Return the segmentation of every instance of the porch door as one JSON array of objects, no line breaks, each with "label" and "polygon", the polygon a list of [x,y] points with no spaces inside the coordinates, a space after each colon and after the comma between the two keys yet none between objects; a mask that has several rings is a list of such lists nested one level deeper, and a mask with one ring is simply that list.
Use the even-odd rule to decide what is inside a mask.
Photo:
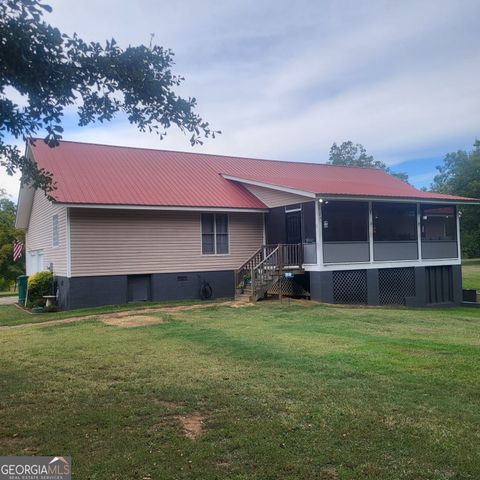
[{"label": "porch door", "polygon": [[297,244],[302,243],[301,213],[301,210],[291,212],[286,212],[286,242],[289,244]]}]

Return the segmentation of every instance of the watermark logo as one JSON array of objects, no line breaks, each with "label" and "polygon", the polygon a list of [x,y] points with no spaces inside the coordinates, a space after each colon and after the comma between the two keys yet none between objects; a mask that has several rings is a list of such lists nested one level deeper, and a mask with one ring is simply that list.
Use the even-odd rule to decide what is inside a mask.
[{"label": "watermark logo", "polygon": [[71,480],[71,457],[23,456],[4,456],[0,458],[0,480]]}]

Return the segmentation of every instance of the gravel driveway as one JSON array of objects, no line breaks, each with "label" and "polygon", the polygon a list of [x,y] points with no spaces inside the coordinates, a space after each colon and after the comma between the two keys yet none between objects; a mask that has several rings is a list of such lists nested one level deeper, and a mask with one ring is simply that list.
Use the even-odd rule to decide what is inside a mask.
[{"label": "gravel driveway", "polygon": [[9,296],[7,297],[0,297],[0,305],[7,305],[16,303],[18,300],[18,296]]}]

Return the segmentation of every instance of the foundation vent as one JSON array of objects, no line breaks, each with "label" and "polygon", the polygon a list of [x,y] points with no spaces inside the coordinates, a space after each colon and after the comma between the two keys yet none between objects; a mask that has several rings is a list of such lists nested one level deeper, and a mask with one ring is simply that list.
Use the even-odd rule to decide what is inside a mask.
[{"label": "foundation vent", "polygon": [[414,268],[392,268],[388,269],[379,269],[379,302],[383,305],[405,305],[405,297],[412,297],[416,295],[415,280],[415,273]]},{"label": "foundation vent", "polygon": [[368,299],[367,288],[367,274],[366,270],[352,270],[348,271],[333,271],[333,293],[334,303],[341,304],[367,304]]},{"label": "foundation vent", "polygon": [[453,302],[453,281],[452,266],[434,266],[432,267],[426,267],[425,271],[426,275],[427,304],[440,304]]}]

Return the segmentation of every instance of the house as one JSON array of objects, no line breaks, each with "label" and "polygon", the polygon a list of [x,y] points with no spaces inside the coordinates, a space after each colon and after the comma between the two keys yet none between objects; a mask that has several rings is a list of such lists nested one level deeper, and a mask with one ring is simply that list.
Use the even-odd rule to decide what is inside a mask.
[{"label": "house", "polygon": [[65,141],[53,149],[38,140],[27,146],[27,154],[41,167],[52,173],[57,187],[50,202],[43,192],[24,185],[20,190],[16,226],[26,229],[27,274],[50,268],[56,276],[59,306],[67,309],[137,301],[197,298],[202,294],[215,297],[232,297],[239,286],[257,299],[268,293],[306,293],[313,299],[329,303],[396,304],[418,306],[460,302],[462,292],[458,205],[478,202],[477,200],[420,191],[381,170],[307,163],[300,163],[100,145]]}]

